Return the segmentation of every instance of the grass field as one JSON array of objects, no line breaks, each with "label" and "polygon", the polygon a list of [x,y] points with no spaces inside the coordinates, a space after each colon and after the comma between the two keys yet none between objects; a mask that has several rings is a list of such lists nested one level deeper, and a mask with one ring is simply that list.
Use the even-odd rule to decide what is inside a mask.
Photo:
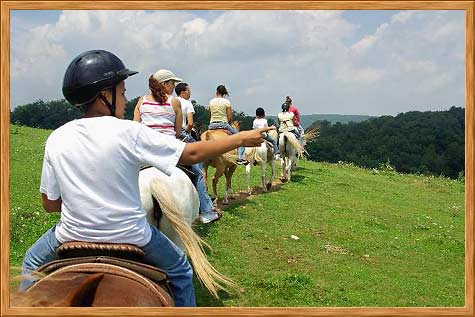
[{"label": "grass field", "polygon": [[[196,226],[197,231],[214,248],[209,253],[209,259],[219,271],[235,280],[241,286],[238,294],[221,294],[220,300],[215,299],[197,283],[197,302],[199,306],[410,306],[464,306],[464,183],[443,178],[398,174],[389,170],[367,170],[347,164],[332,164],[301,161],[291,182],[277,187],[269,193],[256,195],[230,205],[224,209],[225,214],[219,222],[205,226]],[[10,193],[11,245],[10,263],[12,267],[18,267],[26,250],[40,235],[57,221],[58,215],[43,212],[38,191],[44,142],[51,131],[11,126],[11,189]],[[245,190],[244,168],[237,168],[233,189],[237,192]],[[259,170],[255,168],[251,180],[254,187],[259,184]],[[225,178],[220,181],[221,194]],[[298,236],[298,240],[292,239],[291,235]]]}]

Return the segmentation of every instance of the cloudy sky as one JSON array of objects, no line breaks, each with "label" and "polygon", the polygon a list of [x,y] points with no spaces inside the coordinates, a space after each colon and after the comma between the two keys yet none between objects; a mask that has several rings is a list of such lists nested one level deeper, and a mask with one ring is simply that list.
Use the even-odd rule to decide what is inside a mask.
[{"label": "cloudy sky", "polygon": [[169,69],[190,84],[193,99],[204,105],[213,97],[217,85],[225,84],[231,94],[230,98],[235,110],[253,114],[256,107],[263,107],[267,114],[277,114],[286,95],[290,95],[303,114],[324,113],[383,115],[392,115],[412,110],[444,110],[454,106],[464,106],[464,11],[179,11],[35,11],[11,10],[11,107],[41,99],[46,100],[61,99],[62,79],[68,63],[81,52],[92,49],[106,49],[119,56],[127,67],[141,72],[126,81],[127,97],[132,99],[147,92],[149,75],[161,68]]}]

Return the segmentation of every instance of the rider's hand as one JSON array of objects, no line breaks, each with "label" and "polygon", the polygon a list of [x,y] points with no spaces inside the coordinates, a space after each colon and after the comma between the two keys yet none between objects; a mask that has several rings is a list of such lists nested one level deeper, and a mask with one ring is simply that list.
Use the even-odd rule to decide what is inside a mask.
[{"label": "rider's hand", "polygon": [[266,127],[268,128],[262,128],[253,130],[245,131],[240,132],[239,134],[241,137],[242,142],[242,146],[249,147],[259,146],[264,140],[263,137],[263,133],[264,133],[269,131],[273,129],[270,127]]}]

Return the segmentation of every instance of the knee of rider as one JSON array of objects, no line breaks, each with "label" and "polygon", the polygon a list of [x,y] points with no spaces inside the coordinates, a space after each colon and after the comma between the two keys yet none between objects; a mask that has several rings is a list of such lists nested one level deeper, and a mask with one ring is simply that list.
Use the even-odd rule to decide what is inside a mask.
[{"label": "knee of rider", "polygon": [[35,259],[32,255],[29,249],[26,253],[22,262],[22,271],[25,272],[29,271],[28,272],[36,270],[39,266],[34,260]]},{"label": "knee of rider", "polygon": [[167,274],[171,276],[181,276],[182,278],[191,279],[193,278],[193,269],[185,254],[184,253],[178,261],[177,260],[177,265],[173,268],[169,270],[168,270]]}]

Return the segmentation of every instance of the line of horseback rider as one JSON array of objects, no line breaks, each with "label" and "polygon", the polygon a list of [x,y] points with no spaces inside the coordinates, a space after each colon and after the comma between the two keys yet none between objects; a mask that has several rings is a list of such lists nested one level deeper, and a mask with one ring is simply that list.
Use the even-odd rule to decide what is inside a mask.
[{"label": "line of horseback rider", "polygon": [[[69,122],[52,132],[45,145],[40,187],[43,207],[48,212],[60,212],[60,220],[38,239],[26,252],[22,265],[22,272],[26,278],[20,285],[20,291],[30,290],[37,280],[29,274],[50,262],[62,259],[57,251],[65,242],[80,241],[96,244],[120,245],[124,244],[137,247],[143,252],[143,263],[161,269],[167,274],[175,306],[196,306],[193,282],[193,272],[186,255],[155,226],[147,222],[147,214],[141,203],[138,180],[140,166],[151,165],[169,176],[178,164],[191,165],[241,147],[259,146],[263,141],[262,134],[270,128],[242,132],[225,138],[203,142],[185,143],[175,137],[181,135],[182,117],[180,103],[170,96],[178,80],[172,72],[161,70],[149,77],[149,84],[152,93],[142,98],[140,107],[145,106],[141,114],[142,119],[153,119],[154,114],[147,111],[159,109],[167,113],[169,119],[155,124],[157,128],[163,129],[167,133],[157,133],[144,124],[129,120],[123,120],[127,101],[125,94],[125,79],[138,73],[128,69],[118,57],[104,50],[92,50],[80,54],[68,66],[63,81],[63,95],[70,104],[84,112],[84,118]],[[171,126],[176,124],[178,129],[172,132]]]},{"label": "line of horseback rider", "polygon": [[[229,95],[224,85],[217,86],[216,97],[209,102],[210,116],[209,129],[226,129],[233,135],[219,140],[185,143],[181,141],[183,125],[189,127],[183,119],[191,109],[183,114],[181,100],[172,96],[175,85],[182,80],[169,71],[161,69],[149,77],[150,94],[144,95],[138,102],[134,112],[134,121],[123,120],[127,100],[125,96],[125,79],[138,73],[126,68],[120,59],[112,53],[101,50],[93,50],[82,53],[71,62],[66,71],[63,82],[63,94],[70,104],[84,112],[84,118],[72,121],[55,130],[49,137],[46,143],[40,185],[43,207],[48,212],[60,212],[60,220],[37,240],[26,253],[22,265],[22,272],[27,278],[21,283],[20,290],[25,291],[35,284],[36,279],[28,274],[53,261],[62,259],[57,251],[65,242],[82,241],[95,244],[124,245],[135,246],[143,252],[143,262],[163,270],[168,276],[172,296],[176,306],[196,306],[193,282],[193,271],[184,252],[178,248],[155,227],[147,222],[146,212],[141,204],[137,179],[141,165],[152,165],[169,176],[177,164],[192,165],[201,177],[199,162],[238,148],[238,164],[245,164],[244,147],[259,146],[263,141],[263,135],[272,128],[259,128],[238,133],[229,123],[232,119],[231,103],[223,97]],[[279,112],[280,132],[291,131],[300,137],[298,111],[292,110],[292,103],[289,96]],[[203,217],[203,222],[214,221],[217,217],[202,179],[195,182],[200,198],[200,212],[210,217]],[[189,97],[190,91],[188,85],[183,85],[175,92],[181,96],[183,92]],[[263,109],[256,120],[264,118],[265,114]]]}]

